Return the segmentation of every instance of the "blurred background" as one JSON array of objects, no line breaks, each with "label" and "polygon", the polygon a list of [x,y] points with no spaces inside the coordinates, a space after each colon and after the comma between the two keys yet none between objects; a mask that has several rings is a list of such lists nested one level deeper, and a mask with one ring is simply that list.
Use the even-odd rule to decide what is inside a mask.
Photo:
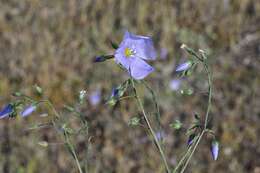
[{"label": "blurred background", "polygon": [[[157,94],[162,117],[162,123],[165,135],[164,142],[170,167],[174,167],[187,147],[186,143],[187,139],[186,130],[194,119],[192,115],[196,112],[203,116],[207,102],[207,82],[199,67],[192,76],[182,78],[181,85],[173,88],[170,84],[172,79],[178,78],[174,71],[177,64],[188,59],[188,55],[179,48],[182,42],[195,49],[204,49],[209,55],[209,61],[212,68],[214,89],[213,93],[212,124],[220,144],[220,155],[217,161],[212,160],[210,152],[210,137],[205,137],[195,154],[186,172],[201,173],[230,172],[243,173],[247,172],[260,173],[260,80],[259,76],[260,68],[260,2],[256,0],[189,0],[185,1],[177,0],[162,0],[158,1],[138,0],[103,0],[0,0],[0,103],[1,107],[15,98],[10,95],[16,91],[20,91],[39,99],[33,90],[33,85],[37,84],[43,88],[45,97],[50,98],[60,112],[64,104],[72,104],[77,98],[79,91],[83,89],[87,90],[87,100],[82,110],[90,125],[90,141],[83,135],[76,136],[74,142],[81,161],[86,156],[84,144],[89,141],[88,162],[89,172],[119,173],[163,173],[164,169],[157,151],[151,139],[147,137],[145,128],[139,126],[131,127],[127,124],[133,116],[142,116],[133,100],[124,100],[114,108],[105,105],[105,101],[110,95],[112,88],[122,83],[128,76],[111,60],[104,63],[92,64],[93,56],[104,54],[113,54],[114,51],[110,44],[110,40],[120,44],[125,30],[141,35],[152,36],[158,52],[158,60],[151,63],[157,70],[146,79]],[[49,122],[50,116],[39,116],[48,109],[42,108],[27,118],[5,119],[0,120],[0,172],[7,173],[39,173],[43,172],[58,173],[72,173],[77,171],[73,160],[63,145],[59,134],[52,128],[45,128],[37,130],[25,130],[30,126],[36,123]],[[140,88],[145,103],[145,107],[148,112],[154,111],[150,93]],[[170,124],[176,120],[180,120],[185,128],[178,131],[171,128]],[[194,93],[189,96],[185,96],[180,93],[182,88],[190,88]],[[42,140],[51,144],[47,147],[37,145]],[[74,119],[65,111],[64,116],[68,119]],[[77,126],[78,121],[71,121],[72,126]],[[101,98],[93,101],[93,97]]]}]

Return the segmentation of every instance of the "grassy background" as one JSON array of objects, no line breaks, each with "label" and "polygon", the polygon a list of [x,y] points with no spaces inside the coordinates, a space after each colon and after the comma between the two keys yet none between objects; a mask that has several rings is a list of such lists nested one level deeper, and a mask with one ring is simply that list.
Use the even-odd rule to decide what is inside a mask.
[{"label": "grassy background", "polygon": [[[207,97],[202,94],[206,89],[206,82],[201,75],[185,79],[186,85],[194,89],[194,95],[185,98],[178,93],[170,91],[168,85],[171,78],[175,77],[174,68],[179,61],[188,57],[179,48],[182,42],[196,49],[200,48],[208,51],[213,71],[214,83],[213,104],[214,128],[221,143],[221,150],[219,159],[216,163],[211,160],[209,145],[209,138],[202,143],[195,155],[187,171],[195,173],[232,172],[240,173],[249,172],[260,173],[260,126],[260,96],[259,92],[260,82],[259,74],[260,66],[260,4],[258,0],[201,0],[173,1],[165,0],[158,1],[138,0],[125,1],[113,0],[0,0],[0,100],[1,106],[12,100],[11,93],[18,90],[34,96],[31,85],[37,84],[44,88],[44,94],[50,98],[60,110],[64,103],[72,103],[75,99],[79,90],[86,89],[89,94],[97,88],[101,89],[103,100],[110,95],[111,87],[119,84],[128,77],[112,62],[94,65],[91,61],[96,54],[113,53],[109,40],[120,42],[125,28],[136,34],[153,36],[157,49],[166,48],[168,52],[167,60],[160,59],[152,64],[156,67],[156,71],[148,77],[148,81],[156,91],[159,99],[163,125],[166,133],[165,144],[170,165],[174,166],[186,147],[186,140],[185,131],[175,132],[168,125],[176,119],[180,119],[187,128],[193,117],[194,112],[204,113]],[[89,167],[90,172],[157,172],[163,172],[163,166],[158,164],[160,159],[155,147],[150,140],[145,139],[145,130],[140,127],[131,128],[127,124],[130,118],[138,114],[136,105],[133,101],[129,100],[121,103],[116,109],[112,109],[102,104],[96,107],[87,104],[84,108],[84,113],[91,125],[90,133],[92,137],[90,142]],[[0,172],[9,173],[59,172],[66,173],[77,172],[71,157],[66,151],[63,145],[50,145],[47,149],[36,144],[40,141],[58,142],[62,139],[51,129],[43,129],[36,131],[25,131],[26,127],[34,123],[48,121],[48,117],[42,118],[37,115],[47,110],[42,109],[32,116],[25,119],[7,120],[0,120]],[[83,136],[77,136],[77,151],[82,159],[84,155],[83,151],[86,140]],[[152,105],[149,101],[149,93],[143,92],[147,110],[152,110]],[[63,115],[70,119],[70,115]],[[73,121],[74,125],[78,123]]]}]

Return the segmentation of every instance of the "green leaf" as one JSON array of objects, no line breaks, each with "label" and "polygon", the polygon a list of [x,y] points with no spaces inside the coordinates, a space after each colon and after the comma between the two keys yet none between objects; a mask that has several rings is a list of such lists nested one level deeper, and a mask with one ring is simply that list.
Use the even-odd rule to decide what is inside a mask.
[{"label": "green leaf", "polygon": [[42,95],[43,93],[43,89],[36,84],[35,83],[34,87],[36,91],[37,94]]},{"label": "green leaf", "polygon": [[75,110],[72,106],[66,105],[64,105],[64,107],[67,111],[71,112],[75,112]]},{"label": "green leaf", "polygon": [[185,95],[189,96],[193,94],[193,89],[189,88],[188,89],[184,89],[179,92],[183,95]]},{"label": "green leaf", "polygon": [[114,49],[118,49],[119,45],[118,47],[118,44],[112,41],[110,41],[111,45]]},{"label": "green leaf", "polygon": [[22,93],[20,92],[16,92],[12,94],[13,96],[17,97],[21,97],[22,95]]},{"label": "green leaf", "polygon": [[172,123],[171,122],[170,127],[177,130],[181,129],[183,124],[178,120],[174,120],[176,121]]},{"label": "green leaf", "polygon": [[136,126],[140,124],[140,118],[136,117],[134,117],[130,119],[128,123],[129,126]]},{"label": "green leaf", "polygon": [[195,112],[194,117],[196,120],[200,120],[200,116],[196,113]]},{"label": "green leaf", "polygon": [[39,145],[43,147],[48,147],[48,142],[46,141],[42,141],[38,142],[38,146]]}]

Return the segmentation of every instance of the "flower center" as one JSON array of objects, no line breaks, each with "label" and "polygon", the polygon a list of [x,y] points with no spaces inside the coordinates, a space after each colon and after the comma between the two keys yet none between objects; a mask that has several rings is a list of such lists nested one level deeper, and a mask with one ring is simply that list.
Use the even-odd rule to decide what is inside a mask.
[{"label": "flower center", "polygon": [[127,47],[126,49],[125,47],[124,53],[126,57],[129,57],[133,55],[134,53],[135,52],[131,49]]}]

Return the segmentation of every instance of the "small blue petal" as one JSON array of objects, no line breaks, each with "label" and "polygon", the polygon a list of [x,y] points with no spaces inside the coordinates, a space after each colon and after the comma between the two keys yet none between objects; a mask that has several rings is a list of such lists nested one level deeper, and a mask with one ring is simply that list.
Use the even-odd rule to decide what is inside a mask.
[{"label": "small blue petal", "polygon": [[214,160],[217,160],[219,152],[219,143],[217,141],[213,141],[211,145],[211,153]]},{"label": "small blue petal", "polygon": [[31,105],[27,107],[21,112],[21,116],[24,117],[25,117],[29,115],[35,111],[37,107],[35,106],[37,105]]},{"label": "small blue petal", "polygon": [[135,61],[133,61],[130,67],[130,72],[132,77],[137,80],[140,80],[144,78],[152,72],[154,71],[154,68],[148,64],[143,60],[138,58],[136,58]]},{"label": "small blue petal", "polygon": [[122,42],[117,50],[116,49],[115,55],[115,59],[116,63],[121,64],[127,71],[130,68],[131,60],[133,57],[126,57],[125,54],[125,49],[128,48],[127,45],[126,45],[123,43]]},{"label": "small blue petal", "polygon": [[177,72],[185,71],[189,69],[190,68],[192,63],[189,61],[186,62],[177,66],[176,71]]},{"label": "small blue petal", "polygon": [[154,47],[152,39],[149,37],[142,36],[131,34],[132,41],[134,49],[136,52],[136,56],[137,56],[142,59],[147,60],[155,60],[157,55],[156,51]]},{"label": "small blue petal", "polygon": [[8,116],[9,116],[10,112],[11,114],[13,110],[13,106],[10,104],[6,105],[0,112],[0,119],[4,118]]}]

